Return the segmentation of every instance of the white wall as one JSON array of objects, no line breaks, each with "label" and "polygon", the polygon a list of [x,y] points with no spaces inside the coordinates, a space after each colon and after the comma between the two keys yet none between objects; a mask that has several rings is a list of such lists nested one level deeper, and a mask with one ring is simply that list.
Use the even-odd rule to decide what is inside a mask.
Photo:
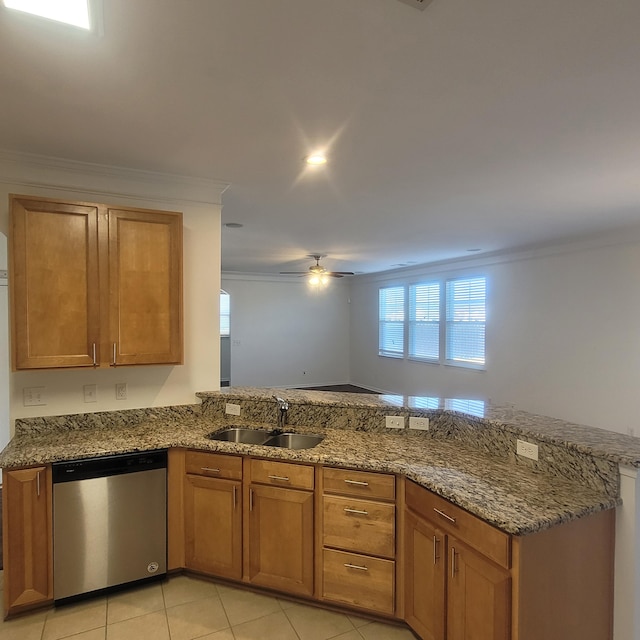
[{"label": "white wall", "polygon": [[[352,281],[351,354],[351,381],[366,387],[398,393],[456,397],[490,398],[496,402],[509,402],[521,409],[624,433],[634,430],[639,437],[637,398],[640,376],[640,230],[635,229],[622,236],[610,236],[562,247],[554,247],[491,259],[487,258],[357,278]],[[484,372],[378,357],[378,287],[399,282],[416,282],[432,274],[449,276],[486,274],[488,279],[487,364]]]},{"label": "white wall", "polygon": [[325,290],[315,293],[310,291],[304,279],[292,279],[222,274],[222,288],[230,294],[231,386],[266,386],[270,387],[305,386],[347,383],[349,378],[349,286],[347,281],[333,280]]},{"label": "white wall", "polygon": [[[211,181],[200,180],[0,152],[0,231],[6,235],[8,228],[8,194],[13,193],[99,202],[146,208],[183,211],[184,217],[184,312],[185,364],[180,366],[125,367],[97,369],[16,372],[11,374],[10,418],[44,415],[52,415],[192,403],[196,402],[195,391],[219,389],[219,344],[220,235],[220,198],[224,185]],[[23,387],[45,386],[48,400],[47,406],[23,407]],[[84,403],[83,389],[84,384],[98,384],[98,403]],[[128,400],[115,401],[115,383],[124,382],[128,384]]]}]

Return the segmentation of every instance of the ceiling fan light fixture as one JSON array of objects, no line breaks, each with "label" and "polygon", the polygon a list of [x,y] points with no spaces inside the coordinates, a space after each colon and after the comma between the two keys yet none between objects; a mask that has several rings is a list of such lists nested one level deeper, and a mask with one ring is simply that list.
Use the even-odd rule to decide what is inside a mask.
[{"label": "ceiling fan light fixture", "polygon": [[306,163],[311,166],[319,166],[323,165],[327,163],[327,158],[325,153],[321,151],[315,151],[306,157]]}]

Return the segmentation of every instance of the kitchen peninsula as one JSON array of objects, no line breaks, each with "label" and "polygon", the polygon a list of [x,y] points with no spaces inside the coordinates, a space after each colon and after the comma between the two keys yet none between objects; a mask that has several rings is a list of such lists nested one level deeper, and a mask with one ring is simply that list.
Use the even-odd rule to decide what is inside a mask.
[{"label": "kitchen peninsula", "polygon": [[[413,576],[410,568],[430,551],[449,562],[452,577],[432,576],[440,585],[433,593],[471,615],[471,609],[454,589],[456,575],[481,575],[497,603],[488,638],[522,640],[543,636],[555,639],[538,619],[541,607],[555,606],[539,590],[552,586],[558,558],[566,558],[565,570],[578,572],[563,606],[565,613],[573,607],[592,613],[584,628],[596,639],[608,637],[613,589],[613,513],[619,502],[619,465],[640,466],[640,444],[637,439],[498,407],[487,407],[481,416],[443,409],[419,409],[419,399],[292,390],[277,390],[288,403],[288,426],[293,432],[323,434],[324,440],[315,448],[299,450],[209,440],[207,434],[232,425],[274,428],[278,409],[272,389],[232,388],[197,394],[202,404],[69,416],[45,417],[17,420],[15,437],[0,456],[0,464],[6,471],[48,465],[57,461],[135,451],[169,448],[169,567],[215,574],[190,565],[185,548],[185,530],[196,536],[186,521],[185,503],[193,498],[188,480],[201,492],[210,480],[231,488],[234,504],[241,502],[245,513],[238,532],[243,558],[232,579],[335,605],[407,621],[423,637],[429,637],[418,606],[421,574]],[[267,496],[273,507],[279,494],[297,498],[310,525],[304,534],[312,568],[291,588],[281,587],[262,571],[252,574],[253,515],[248,502]],[[201,454],[216,456],[217,462],[234,462],[235,476],[198,480],[188,461]],[[308,475],[305,486],[274,489],[260,476],[263,466],[272,464]],[[349,589],[365,591],[361,576],[378,569],[387,577],[359,603],[335,587],[350,578]],[[387,429],[384,422],[386,415],[429,418],[429,430]],[[363,534],[360,520],[333,521],[337,504],[350,514],[387,512]],[[539,446],[537,462],[515,455],[518,438]],[[437,614],[454,638],[465,638],[464,629],[457,630],[452,611]],[[357,497],[350,488],[369,485],[372,494]],[[578,541],[588,557],[570,557]],[[549,613],[554,630],[567,623]],[[228,403],[240,408],[240,416],[226,413]],[[344,565],[349,573],[342,579],[334,573]],[[38,603],[49,603],[53,596],[49,589]],[[478,558],[488,566],[484,571],[474,564]],[[342,479],[343,471],[360,475]],[[12,575],[4,577],[10,592]],[[548,553],[556,545],[561,556]],[[558,596],[556,585],[549,592]]]}]

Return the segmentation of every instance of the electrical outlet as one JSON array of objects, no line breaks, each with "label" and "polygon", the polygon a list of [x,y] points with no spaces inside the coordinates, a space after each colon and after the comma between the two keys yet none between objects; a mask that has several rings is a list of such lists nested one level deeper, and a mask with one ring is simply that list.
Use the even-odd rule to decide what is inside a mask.
[{"label": "electrical outlet", "polygon": [[127,383],[116,383],[115,390],[116,400],[127,400]]},{"label": "electrical outlet", "polygon": [[385,424],[387,428],[398,429],[403,429],[404,427],[405,420],[403,416],[385,416]]},{"label": "electrical outlet", "polygon": [[517,454],[530,459],[534,460],[538,460],[538,445],[518,439],[517,442]]},{"label": "electrical outlet", "polygon": [[46,387],[31,387],[29,388],[23,388],[23,406],[38,406],[47,404]]},{"label": "electrical outlet", "polygon": [[411,416],[409,419],[409,429],[424,430],[429,430],[429,418],[423,417],[415,417]]},{"label": "electrical outlet", "polygon": [[84,403],[92,403],[97,402],[97,384],[91,384],[89,385],[84,385],[83,389],[84,397]]},{"label": "electrical outlet", "polygon": [[226,403],[225,408],[225,413],[230,415],[239,416],[240,416],[241,412],[241,405],[234,404],[230,403]]}]

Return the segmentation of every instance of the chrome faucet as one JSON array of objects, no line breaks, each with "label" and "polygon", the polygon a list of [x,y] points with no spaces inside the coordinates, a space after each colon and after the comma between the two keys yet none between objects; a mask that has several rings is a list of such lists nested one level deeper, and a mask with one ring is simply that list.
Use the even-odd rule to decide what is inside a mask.
[{"label": "chrome faucet", "polygon": [[286,424],[287,418],[287,412],[289,408],[288,401],[280,397],[274,396],[275,401],[276,400],[278,408],[277,423],[277,429],[283,429]]}]

